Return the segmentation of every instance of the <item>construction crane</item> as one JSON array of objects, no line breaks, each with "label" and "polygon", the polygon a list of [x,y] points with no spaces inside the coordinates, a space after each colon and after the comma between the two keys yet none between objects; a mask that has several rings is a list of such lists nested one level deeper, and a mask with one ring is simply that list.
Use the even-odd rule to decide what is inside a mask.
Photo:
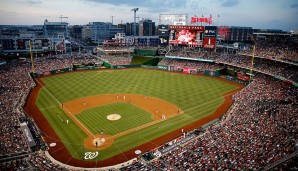
[{"label": "construction crane", "polygon": [[113,24],[113,20],[115,16],[111,16],[112,20],[112,26]]},{"label": "construction crane", "polygon": [[130,10],[133,11],[134,11],[134,36],[136,36],[136,12],[140,9],[138,8],[134,8]]},{"label": "construction crane", "polygon": [[249,34],[249,35],[254,43],[253,48],[251,61],[250,72],[250,77],[249,84],[252,80],[252,75],[253,67],[254,63],[255,51],[257,45],[257,41],[255,39],[252,34]]},{"label": "construction crane", "polygon": [[61,19],[61,24],[62,22],[62,18],[64,18],[68,19],[68,17],[63,17],[62,14],[59,18]]}]

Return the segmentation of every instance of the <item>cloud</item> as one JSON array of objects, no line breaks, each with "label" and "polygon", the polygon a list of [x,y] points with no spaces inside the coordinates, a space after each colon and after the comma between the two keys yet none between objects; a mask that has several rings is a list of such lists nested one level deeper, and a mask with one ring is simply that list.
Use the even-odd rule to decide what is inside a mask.
[{"label": "cloud", "polygon": [[112,5],[119,6],[123,5],[133,7],[144,7],[149,8],[151,7],[161,9],[178,8],[184,6],[184,4],[187,2],[184,0],[161,0],[163,1],[157,0],[124,0],[126,1],[120,0],[84,0],[87,2],[93,2],[101,4],[108,4]]},{"label": "cloud", "polygon": [[298,8],[298,3],[293,3],[295,4],[290,4],[290,8]]},{"label": "cloud", "polygon": [[240,2],[240,0],[223,0],[221,4],[223,7],[232,7],[238,5]]},{"label": "cloud", "polygon": [[25,2],[25,3],[31,6],[38,4],[41,4],[42,2],[42,1],[28,0],[26,1]]}]

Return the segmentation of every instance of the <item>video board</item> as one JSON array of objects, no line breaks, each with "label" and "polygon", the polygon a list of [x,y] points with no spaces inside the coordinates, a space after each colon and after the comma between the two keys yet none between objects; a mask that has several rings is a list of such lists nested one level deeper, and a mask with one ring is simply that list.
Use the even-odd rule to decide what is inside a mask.
[{"label": "video board", "polygon": [[204,40],[203,42],[204,48],[209,48],[214,49],[216,46],[217,29],[217,27],[215,26],[205,26],[204,35]]},{"label": "video board", "polygon": [[184,26],[170,25],[169,28],[170,32],[169,41],[170,44],[182,45],[193,46],[202,46],[202,44],[203,38],[202,40],[204,28],[203,26]]}]

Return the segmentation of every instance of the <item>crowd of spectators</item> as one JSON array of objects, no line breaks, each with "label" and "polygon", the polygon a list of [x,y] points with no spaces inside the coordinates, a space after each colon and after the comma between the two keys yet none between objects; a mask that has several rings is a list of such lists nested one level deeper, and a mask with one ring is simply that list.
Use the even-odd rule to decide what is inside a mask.
[{"label": "crowd of spectators", "polygon": [[[298,63],[298,44],[294,42],[290,41],[280,40],[271,41],[265,40],[257,43],[255,52],[255,56],[259,56],[265,58],[278,60],[283,61],[288,61]],[[251,55],[252,53],[253,48],[251,45],[250,47],[245,50],[246,51],[241,52],[242,54]]]},{"label": "crowd of spectators", "polygon": [[131,55],[104,55],[100,57],[102,58],[101,59],[106,62],[112,65],[127,65],[131,64],[131,63],[133,56]]},{"label": "crowd of spectators", "polygon": [[8,157],[16,153],[20,153],[28,151],[28,146],[26,141],[19,126],[19,117],[24,116],[24,115],[16,110],[18,104],[24,104],[24,97],[28,94],[30,89],[34,84],[28,73],[29,73],[30,67],[28,63],[21,63],[13,62],[8,65],[0,65],[0,127],[0,158],[4,157]]},{"label": "crowd of spectators", "polygon": [[174,70],[178,70],[186,68],[195,70],[200,71],[210,70],[213,71],[223,69],[224,67],[223,65],[212,63],[198,61],[194,61],[182,59],[164,58],[161,62],[160,61],[158,65],[166,65],[174,68]]},{"label": "crowd of spectators", "polygon": [[[23,113],[22,108],[25,103],[26,98],[30,90],[35,84],[29,74],[31,71],[31,63],[29,59],[22,60],[18,59],[9,61],[4,65],[0,65],[0,139],[0,157],[1,159],[24,155],[30,153],[30,150],[24,135],[20,127],[21,119],[28,117]],[[102,61],[87,55],[79,56],[56,55],[40,58],[35,58],[35,63],[36,71],[42,73],[55,69],[59,69],[69,67],[74,63],[86,63],[100,61]],[[28,166],[27,162],[28,158],[24,158],[1,163],[0,170],[22,170]],[[32,125],[28,125],[29,128],[33,135],[37,135],[37,129]],[[36,138],[36,144],[40,144],[39,140]]]},{"label": "crowd of spectators", "polygon": [[[272,77],[262,75],[255,77],[254,81],[233,97],[235,102],[229,116],[226,120],[219,125],[210,128],[202,135],[197,137],[192,141],[178,147],[157,159],[148,163],[139,161],[130,166],[128,170],[138,170],[136,168],[142,168],[146,170],[158,169],[163,170],[202,170],[206,169],[217,170],[234,170],[261,169],[267,165],[281,159],[287,155],[295,151],[294,146],[298,139],[297,123],[298,113],[298,89],[284,82],[279,81]],[[20,122],[19,118],[26,116],[16,109],[25,103],[25,98],[31,88],[35,85],[29,74],[31,68],[31,64],[29,60],[20,61],[14,60],[5,65],[0,65],[0,158],[4,158],[30,152],[29,148],[21,130],[19,126]],[[52,70],[70,67],[75,63],[79,63],[100,62],[102,60],[87,56],[63,56],[55,55],[35,59],[35,63],[36,71],[42,73]],[[60,170],[63,168],[52,163],[42,154],[36,154],[25,158],[3,163],[0,166],[0,170],[11,170],[17,168],[20,170],[32,166],[39,169]],[[280,75],[293,80],[298,80],[297,67],[273,61],[257,58],[255,59],[255,69],[272,74]],[[224,65],[196,61],[166,58],[158,64],[163,65],[173,66],[177,68],[191,68],[199,71],[208,70],[215,70],[222,69]],[[236,66],[247,68],[250,63],[250,58],[246,56],[221,54],[217,60],[220,63],[232,64]],[[100,58],[113,65],[126,65],[131,63],[132,56],[104,56]]]},{"label": "crowd of spectators", "polygon": [[[262,170],[268,165],[285,157],[295,152],[295,145],[298,140],[297,120],[298,116],[298,89],[289,84],[264,75],[258,75],[255,80],[241,91],[234,95],[235,103],[231,109],[229,114],[224,121],[217,125],[207,128],[206,132],[187,143],[179,146],[149,163],[142,160],[130,166],[128,170],[140,170],[139,168],[146,170],[153,168],[159,168],[159,170],[187,170],[191,171],[200,170]],[[122,169],[126,170],[127,167]]]},{"label": "crowd of spectators", "polygon": [[[254,58],[254,64],[253,69],[257,71],[267,73],[271,75],[276,75],[281,76],[287,79],[292,80],[295,82],[298,82],[298,66],[280,62],[259,58]],[[222,54],[222,55],[217,58],[216,62],[235,66],[243,68],[249,69],[251,65],[251,57],[243,55]]]},{"label": "crowd of spectators", "polygon": [[172,56],[188,58],[200,59],[215,60],[222,52],[222,50],[218,49],[216,53],[213,49],[196,48],[194,47],[189,47],[173,46],[173,48],[165,55],[168,56]]},{"label": "crowd of spectators", "polygon": [[75,63],[83,63],[87,64],[88,63],[92,63],[101,62],[101,60],[93,57],[92,55],[88,55],[84,54],[85,55],[51,55],[44,57],[35,58],[34,60],[35,64],[35,72],[40,74],[54,70],[66,68],[72,68],[72,65]]}]

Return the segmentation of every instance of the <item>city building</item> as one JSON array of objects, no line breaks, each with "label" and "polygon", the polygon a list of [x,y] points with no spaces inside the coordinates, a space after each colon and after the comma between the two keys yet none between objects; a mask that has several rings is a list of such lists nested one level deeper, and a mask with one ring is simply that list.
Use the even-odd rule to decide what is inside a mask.
[{"label": "city building", "polygon": [[102,43],[105,40],[110,40],[118,33],[124,33],[124,29],[123,28],[119,28],[111,23],[109,22],[90,22],[90,23],[84,26],[83,25],[82,34],[83,39],[87,39],[90,38],[92,42],[98,43]]},{"label": "city building", "polygon": [[[134,23],[133,22],[129,23],[128,22],[124,24],[118,24],[117,28],[118,27],[119,28],[123,28],[124,30],[125,35],[128,36],[133,36]],[[139,30],[139,23],[136,23],[136,33],[137,35],[135,36],[138,36]]]},{"label": "city building", "polygon": [[0,36],[1,38],[8,37],[39,37],[43,36],[43,25],[0,25]]},{"label": "city building", "polygon": [[83,26],[79,25],[74,25],[70,27],[70,33],[71,37],[77,39],[81,39],[82,38],[82,34]]},{"label": "city building", "polygon": [[139,36],[154,36],[155,34],[156,29],[155,26],[155,22],[151,21],[153,20],[146,19],[142,19],[144,20],[139,21]]},{"label": "city building", "polygon": [[44,36],[50,38],[62,38],[57,36],[63,34],[64,38],[68,38],[69,36],[69,30],[68,26],[69,27],[67,22],[50,22],[46,19],[44,22],[44,29],[43,27],[44,32]]}]

